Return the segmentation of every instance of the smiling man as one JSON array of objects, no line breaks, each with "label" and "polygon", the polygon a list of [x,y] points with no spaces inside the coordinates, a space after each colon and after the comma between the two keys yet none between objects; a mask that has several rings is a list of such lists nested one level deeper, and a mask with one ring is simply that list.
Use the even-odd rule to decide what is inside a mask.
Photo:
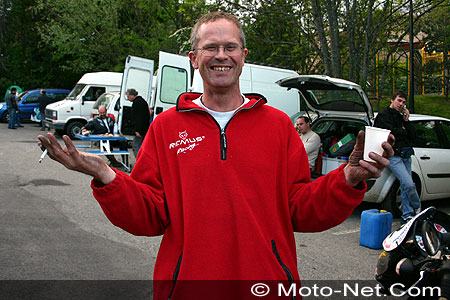
[{"label": "smiling man", "polygon": [[[266,105],[266,99],[259,95],[242,95],[239,86],[239,79],[247,52],[243,31],[237,18],[225,12],[212,12],[199,19],[191,34],[192,50],[189,55],[193,67],[199,69],[204,83],[204,94],[186,93],[179,96],[177,107],[160,114],[151,124],[131,176],[108,167],[95,157],[79,153],[68,138],[64,138],[68,148],[64,151],[50,133],[47,138],[39,137],[43,147],[48,149],[49,156],[70,168],[93,176],[92,186],[94,195],[112,223],[133,234],[149,236],[163,235],[154,271],[154,299],[254,299],[250,293],[251,283],[263,281],[291,283],[299,280],[294,231],[313,232],[325,230],[343,222],[362,200],[366,187],[364,180],[380,176],[382,170],[388,165],[392,150],[391,144],[384,142],[384,157],[373,153],[369,155],[377,162],[372,164],[362,160],[364,133],[360,132],[350,163],[312,182],[306,152],[288,116],[276,109]],[[272,293],[272,299],[281,299]]]}]

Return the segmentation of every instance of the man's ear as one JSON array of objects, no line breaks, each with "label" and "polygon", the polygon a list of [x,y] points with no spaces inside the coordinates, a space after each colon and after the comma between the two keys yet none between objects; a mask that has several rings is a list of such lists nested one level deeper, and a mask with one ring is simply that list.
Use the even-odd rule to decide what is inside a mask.
[{"label": "man's ear", "polygon": [[191,62],[192,66],[194,69],[198,69],[197,58],[197,57],[194,51],[190,51],[188,55]]}]

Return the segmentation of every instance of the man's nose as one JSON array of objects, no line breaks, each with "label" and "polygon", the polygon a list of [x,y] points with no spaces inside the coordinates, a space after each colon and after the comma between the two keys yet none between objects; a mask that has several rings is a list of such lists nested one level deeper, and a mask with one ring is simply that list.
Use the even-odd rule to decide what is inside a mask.
[{"label": "man's nose", "polygon": [[228,58],[228,55],[225,50],[225,47],[221,47],[223,46],[220,47],[219,46],[215,56],[220,58]]}]

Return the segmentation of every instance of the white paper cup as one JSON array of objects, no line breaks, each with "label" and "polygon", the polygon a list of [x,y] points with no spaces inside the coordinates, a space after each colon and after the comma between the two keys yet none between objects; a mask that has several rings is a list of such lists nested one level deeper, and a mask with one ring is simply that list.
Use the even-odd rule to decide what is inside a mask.
[{"label": "white paper cup", "polygon": [[390,130],[374,127],[366,126],[365,136],[364,151],[363,160],[370,162],[375,162],[367,155],[371,152],[378,153],[376,154],[382,155],[384,150],[381,145],[385,140],[386,142],[390,133]]}]

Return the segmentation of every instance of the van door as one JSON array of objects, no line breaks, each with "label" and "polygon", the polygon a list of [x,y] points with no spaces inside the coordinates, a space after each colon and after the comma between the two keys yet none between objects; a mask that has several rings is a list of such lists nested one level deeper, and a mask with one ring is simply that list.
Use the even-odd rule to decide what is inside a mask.
[{"label": "van door", "polygon": [[164,52],[159,52],[159,65],[155,91],[153,98],[152,106],[154,109],[154,117],[155,117],[162,112],[176,105],[177,99],[180,94],[188,91],[188,89],[191,85],[191,65],[188,57]]},{"label": "van door", "polygon": [[128,56],[126,59],[125,66],[122,79],[122,83],[120,93],[120,109],[118,117],[120,132],[126,135],[134,135],[131,115],[131,109],[132,103],[126,99],[126,91],[131,88],[135,89],[141,97],[142,97],[149,103],[151,98],[154,64],[154,60],[151,60],[133,56]]}]

